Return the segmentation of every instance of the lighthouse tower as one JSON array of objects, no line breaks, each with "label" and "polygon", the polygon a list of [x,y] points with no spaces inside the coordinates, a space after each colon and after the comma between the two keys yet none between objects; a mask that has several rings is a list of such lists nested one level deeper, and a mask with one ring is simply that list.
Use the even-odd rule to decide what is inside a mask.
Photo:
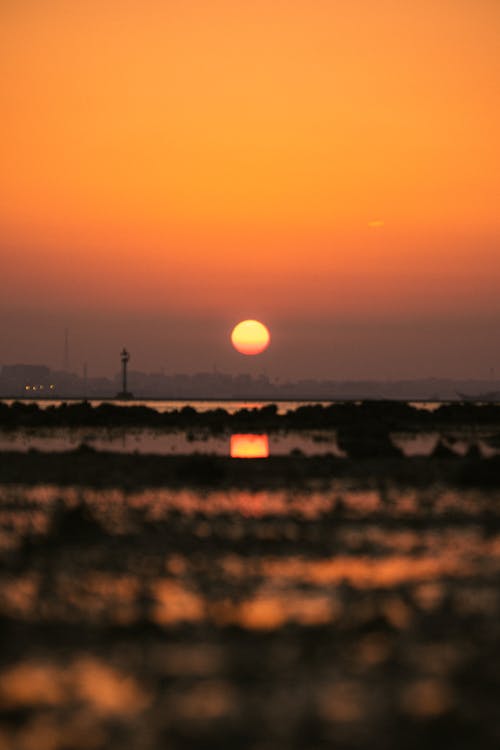
[{"label": "lighthouse tower", "polygon": [[122,375],[122,390],[117,394],[116,398],[121,400],[133,398],[133,394],[128,390],[127,385],[127,367],[130,357],[129,353],[124,347],[121,353]]}]

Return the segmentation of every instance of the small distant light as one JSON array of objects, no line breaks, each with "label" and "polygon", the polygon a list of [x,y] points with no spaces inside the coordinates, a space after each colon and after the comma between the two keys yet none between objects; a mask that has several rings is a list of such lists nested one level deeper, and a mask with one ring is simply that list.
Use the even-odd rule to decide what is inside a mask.
[{"label": "small distant light", "polygon": [[55,385],[53,384],[51,384],[50,387],[51,390],[55,389]]},{"label": "small distant light", "polygon": [[35,391],[37,390],[37,387],[36,386],[32,386],[32,390]]},{"label": "small distant light", "polygon": [[43,390],[44,388],[43,384],[42,386],[41,384],[39,387],[40,390]]},{"label": "small distant light", "polygon": [[26,385],[25,388],[25,390],[30,390],[30,386],[28,385]]}]

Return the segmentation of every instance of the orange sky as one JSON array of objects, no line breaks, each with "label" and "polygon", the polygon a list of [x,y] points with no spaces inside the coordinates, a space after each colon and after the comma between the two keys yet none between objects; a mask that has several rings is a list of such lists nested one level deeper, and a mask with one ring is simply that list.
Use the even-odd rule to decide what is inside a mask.
[{"label": "orange sky", "polygon": [[[340,326],[373,319],[393,323],[425,319],[427,327],[451,320],[500,318],[499,191],[500,67],[498,52],[499,0],[280,0],[185,0],[177,3],[158,0],[6,0],[0,4],[0,160],[0,247],[3,282],[1,308],[11,327],[21,314],[57,316],[71,325],[75,316],[106,320],[121,311],[128,316],[160,316],[165,322],[219,320],[230,326],[243,317],[257,317],[287,330],[287,321],[320,321]],[[1,341],[0,362],[27,358],[13,336]],[[285,364],[293,370],[292,351]]]}]

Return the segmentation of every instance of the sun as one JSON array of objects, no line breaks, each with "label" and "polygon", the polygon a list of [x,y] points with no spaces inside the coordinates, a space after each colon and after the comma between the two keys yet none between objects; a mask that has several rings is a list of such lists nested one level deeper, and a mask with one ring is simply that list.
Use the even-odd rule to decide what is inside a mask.
[{"label": "sun", "polygon": [[257,320],[248,319],[238,323],[233,329],[231,335],[231,341],[235,349],[239,352],[246,355],[254,355],[259,354],[267,348],[270,342],[270,333],[266,326]]}]

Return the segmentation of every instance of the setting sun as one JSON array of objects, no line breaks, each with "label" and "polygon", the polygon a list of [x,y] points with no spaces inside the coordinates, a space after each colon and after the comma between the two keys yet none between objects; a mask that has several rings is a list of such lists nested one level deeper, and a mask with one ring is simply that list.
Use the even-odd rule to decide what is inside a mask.
[{"label": "setting sun", "polygon": [[234,347],[238,352],[247,355],[255,355],[264,351],[268,346],[270,342],[270,333],[266,326],[257,320],[245,320],[236,325],[232,331],[231,336],[231,340]]}]

